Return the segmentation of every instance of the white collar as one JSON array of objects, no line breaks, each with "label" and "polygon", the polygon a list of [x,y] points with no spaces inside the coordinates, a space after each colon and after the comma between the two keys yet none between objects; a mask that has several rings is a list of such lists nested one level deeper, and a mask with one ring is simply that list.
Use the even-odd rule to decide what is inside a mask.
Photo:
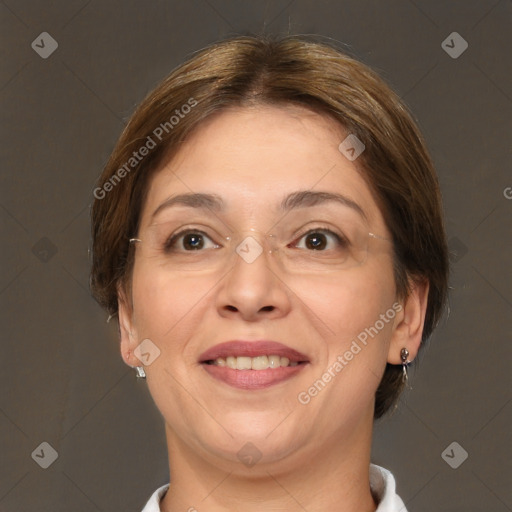
[{"label": "white collar", "polygon": [[[404,503],[396,493],[396,487],[395,480],[391,472],[386,469],[374,464],[370,464],[370,485],[372,493],[378,502],[378,506],[375,512],[407,512]],[[161,512],[159,504],[169,487],[169,482],[159,488],[154,492],[142,511],[143,512]]]}]

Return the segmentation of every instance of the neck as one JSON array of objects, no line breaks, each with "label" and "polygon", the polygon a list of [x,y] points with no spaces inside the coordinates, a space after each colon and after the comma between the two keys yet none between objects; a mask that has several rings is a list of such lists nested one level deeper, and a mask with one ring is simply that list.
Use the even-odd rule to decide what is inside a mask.
[{"label": "neck", "polygon": [[300,512],[374,512],[377,506],[370,492],[369,471],[372,423],[371,419],[350,435],[325,441],[322,445],[299,451],[278,462],[264,464],[258,463],[249,470],[235,463],[225,466],[201,456],[184,443],[167,427],[167,437],[169,453],[171,484],[160,506],[162,512],[194,511],[225,512],[243,510],[249,512],[261,511],[263,505],[266,510]]}]

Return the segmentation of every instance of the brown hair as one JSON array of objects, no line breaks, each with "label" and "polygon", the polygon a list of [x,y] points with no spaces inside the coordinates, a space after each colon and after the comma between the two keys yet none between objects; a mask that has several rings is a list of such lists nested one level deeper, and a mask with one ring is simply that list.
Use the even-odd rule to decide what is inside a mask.
[{"label": "brown hair", "polygon": [[[120,137],[94,191],[95,200],[92,207],[92,255],[91,288],[95,299],[113,315],[118,309],[118,284],[129,290],[134,253],[127,241],[137,233],[140,215],[151,176],[161,163],[176,153],[187,136],[207,117],[226,108],[254,104],[298,104],[333,118],[366,145],[359,159],[365,179],[373,192],[393,239],[397,293],[402,299],[407,296],[412,280],[427,280],[430,284],[422,344],[428,339],[442,315],[447,293],[448,259],[439,184],[421,134],[407,109],[395,93],[369,68],[331,45],[300,36],[279,38],[240,36],[216,43],[201,51],[173,71],[139,105]],[[401,366],[388,364],[376,394],[375,418],[382,416],[396,401],[402,389]]]}]

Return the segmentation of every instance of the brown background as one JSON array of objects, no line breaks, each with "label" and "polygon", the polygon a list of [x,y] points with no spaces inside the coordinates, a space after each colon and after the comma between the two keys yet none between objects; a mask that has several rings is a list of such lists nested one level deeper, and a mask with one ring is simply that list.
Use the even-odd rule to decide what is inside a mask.
[{"label": "brown background", "polygon": [[[432,152],[441,180],[453,268],[449,318],[443,321],[412,376],[413,390],[405,394],[395,415],[376,424],[373,460],[395,473],[399,491],[410,512],[455,511],[503,512],[512,510],[510,438],[511,394],[510,390],[512,282],[511,260],[512,198],[511,148],[512,90],[511,60],[512,2],[463,0],[238,1],[216,0],[161,1],[5,0],[0,5],[2,56],[0,83],[2,169],[0,219],[3,228],[0,286],[2,324],[0,386],[0,508],[1,512],[140,511],[151,493],[169,478],[163,421],[145,386],[120,359],[115,327],[93,301],[88,290],[89,209],[95,181],[133,108],[162,77],[194,51],[226,35],[253,32],[320,34],[346,44],[347,50],[380,72],[414,111]],[[455,30],[470,44],[467,50],[454,60],[440,45]],[[43,31],[59,42],[57,50],[44,60],[30,46]],[[455,470],[440,456],[454,440],[468,452],[468,458]],[[59,455],[51,466],[43,470],[32,455],[42,442],[48,442]],[[451,459],[461,457],[457,447]]]}]

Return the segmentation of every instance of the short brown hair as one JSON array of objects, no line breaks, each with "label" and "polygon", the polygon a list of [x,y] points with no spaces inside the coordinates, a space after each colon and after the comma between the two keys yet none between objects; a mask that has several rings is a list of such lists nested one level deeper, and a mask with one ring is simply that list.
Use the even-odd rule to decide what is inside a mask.
[{"label": "short brown hair", "polygon": [[[442,315],[447,293],[448,257],[438,181],[423,139],[410,113],[398,96],[369,68],[330,44],[319,42],[312,37],[292,36],[277,38],[258,36],[239,36],[216,43],[199,52],[169,74],[139,105],[120,137],[94,191],[95,199],[92,208],[92,255],[91,288],[95,299],[113,315],[118,309],[118,285],[129,288],[134,255],[128,240],[136,234],[150,178],[159,165],[176,153],[187,136],[207,117],[226,108],[256,104],[297,104],[333,118],[366,145],[359,159],[364,176],[376,199],[393,239],[394,251],[394,272],[398,296],[406,298],[413,280],[427,280],[429,284],[428,302],[422,340],[423,346]],[[401,366],[388,364],[376,394],[375,418],[382,416],[396,401],[402,389]],[[151,147],[149,151],[141,151],[142,146]]]}]

